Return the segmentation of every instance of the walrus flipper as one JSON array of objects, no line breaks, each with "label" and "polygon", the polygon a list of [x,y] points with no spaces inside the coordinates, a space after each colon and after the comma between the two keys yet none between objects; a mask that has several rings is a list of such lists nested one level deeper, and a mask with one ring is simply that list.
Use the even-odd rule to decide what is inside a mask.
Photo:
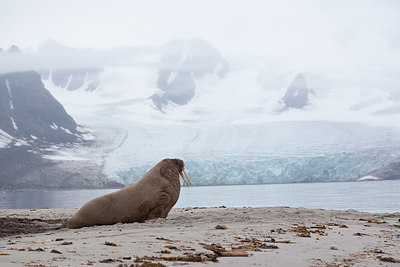
[{"label": "walrus flipper", "polygon": [[165,205],[162,205],[158,206],[152,210],[150,212],[147,218],[147,220],[155,219],[160,218],[166,218],[168,214],[169,211],[166,211],[166,209]]}]

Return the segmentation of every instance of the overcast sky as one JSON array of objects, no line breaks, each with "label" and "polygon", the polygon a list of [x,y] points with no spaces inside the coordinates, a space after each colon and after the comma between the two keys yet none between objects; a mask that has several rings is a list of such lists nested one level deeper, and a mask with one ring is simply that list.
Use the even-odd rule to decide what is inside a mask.
[{"label": "overcast sky", "polygon": [[108,49],[118,47],[152,45],[159,46],[173,39],[199,37],[216,46],[223,55],[232,58],[244,58],[255,60],[262,58],[276,59],[292,65],[306,65],[310,68],[346,68],[350,66],[372,65],[385,66],[390,69],[398,67],[400,56],[400,1],[392,0],[361,0],[357,1],[345,0],[306,0],[247,1],[231,0],[172,0],[120,1],[90,0],[81,1],[75,0],[0,0],[0,15],[0,47],[6,49],[14,43],[26,51],[33,51],[47,39],[54,39],[63,44],[78,48]]}]

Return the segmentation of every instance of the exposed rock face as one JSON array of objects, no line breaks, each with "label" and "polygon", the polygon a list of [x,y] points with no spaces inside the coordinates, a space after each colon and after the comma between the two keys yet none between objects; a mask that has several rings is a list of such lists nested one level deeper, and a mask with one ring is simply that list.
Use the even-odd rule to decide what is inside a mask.
[{"label": "exposed rock face", "polygon": [[305,79],[303,74],[299,73],[294,80],[287,90],[284,97],[282,99],[283,104],[284,102],[285,108],[290,108],[301,109],[305,107],[308,103],[309,98],[310,90]]},{"label": "exposed rock face", "polygon": [[196,85],[196,81],[208,74],[214,74],[220,79],[225,77],[229,70],[229,65],[227,61],[223,59],[217,49],[206,42],[199,39],[194,39],[190,40],[177,40],[167,43],[164,47],[160,62],[161,66],[159,70],[159,75],[157,85],[161,92],[150,97],[156,107],[160,110],[170,102],[180,105],[186,105],[195,95]]},{"label": "exposed rock face", "polygon": [[394,162],[390,164],[381,168],[376,169],[369,172],[361,176],[358,180],[358,181],[377,180],[393,180],[400,179],[400,162]]},{"label": "exposed rock face", "polygon": [[98,166],[92,163],[85,161],[54,161],[42,158],[41,153],[33,153],[29,150],[33,149],[28,146],[22,146],[18,147],[14,146],[0,149],[0,189],[56,189],[65,188],[63,189],[76,188],[80,189],[87,188],[112,188],[121,187],[122,185],[116,182],[110,180],[103,174]]},{"label": "exposed rock face", "polygon": [[14,45],[13,45],[6,51],[9,53],[21,53],[21,52],[18,46]]},{"label": "exposed rock face", "polygon": [[[67,68],[47,70],[41,70],[40,72],[44,80],[50,79],[56,86],[64,88],[69,91],[77,90],[81,88],[86,91],[93,91],[99,88],[100,84],[100,78],[99,80],[100,73],[105,70],[101,67],[93,67],[89,68]],[[73,48],[68,47],[61,44],[53,40],[48,40],[38,49],[38,53],[41,53],[48,56],[51,55],[70,55],[74,57],[79,56],[79,51]]]},{"label": "exposed rock face", "polygon": [[41,80],[40,74],[34,71],[0,74],[0,129],[12,136],[20,139],[29,140],[33,140],[56,144],[76,141],[77,126],[74,120],[67,113],[63,107],[48,91],[44,86]]},{"label": "exposed rock face", "polygon": [[66,88],[66,90],[71,91],[76,90],[82,88],[86,91],[93,91],[99,88],[100,84],[99,80],[99,76],[103,69],[99,67],[97,68],[90,68],[78,69],[80,68],[72,69],[63,69],[48,71],[42,71],[42,75],[43,79],[51,79],[54,84],[59,87]]},{"label": "exposed rock face", "polygon": [[40,74],[34,71],[0,74],[0,189],[86,188],[119,187],[119,183],[109,181],[101,171],[101,167],[87,161],[59,160],[50,160],[43,157],[49,150],[56,151],[61,148],[86,144],[77,128],[77,124],[58,101],[54,98],[44,86],[41,80]]}]

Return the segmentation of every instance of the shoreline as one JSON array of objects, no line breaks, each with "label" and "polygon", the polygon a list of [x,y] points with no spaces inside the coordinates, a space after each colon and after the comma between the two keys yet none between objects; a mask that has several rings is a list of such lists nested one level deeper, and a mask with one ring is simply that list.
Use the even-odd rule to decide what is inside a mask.
[{"label": "shoreline", "polygon": [[[283,206],[343,210],[352,209],[369,212],[398,212],[400,205],[398,194],[400,190],[400,180],[397,181],[363,182],[295,184],[253,185],[225,186],[210,186],[182,187],[179,199],[175,206],[176,208],[197,207],[216,207],[223,205],[230,207],[266,207]],[[98,189],[96,190],[70,190],[56,191],[52,190],[46,191],[4,192],[0,193],[0,209],[22,209],[45,208],[78,208],[95,198],[119,189]]]},{"label": "shoreline", "polygon": [[[219,186],[223,187],[224,186],[243,186],[243,185],[247,186],[270,185],[283,185],[314,184],[319,184],[342,183],[355,183],[372,182],[393,181],[400,180],[400,179],[389,179],[367,180],[361,180],[355,179],[357,180],[349,180],[327,181],[305,182],[290,182],[262,183],[240,184],[207,184],[191,185],[191,187],[200,187]],[[120,187],[89,187],[85,188],[79,187],[80,188],[72,187],[58,187],[60,188],[53,187],[23,188],[19,187],[15,188],[0,188],[0,192],[23,192],[46,191],[68,191],[91,190],[114,190],[112,189],[118,190],[123,188],[135,184],[122,185],[122,183]]]},{"label": "shoreline", "polygon": [[[400,263],[400,212],[392,213],[370,213],[351,210],[330,210],[282,207],[242,208],[227,208],[222,206],[217,208],[173,208],[166,219],[158,219],[140,223],[97,226],[75,229],[61,228],[63,221],[71,216],[78,209],[60,209],[0,210],[0,219],[8,218],[20,223],[34,224],[33,230],[44,226],[45,232],[37,233],[22,233],[0,237],[0,266],[31,266],[36,265],[51,266],[84,265],[107,266],[139,266],[146,263],[158,263],[167,266],[174,266],[182,264],[216,266],[244,266],[248,265],[263,266],[320,266],[335,265],[349,266],[353,265],[374,266],[381,264],[388,266],[398,266],[397,259]],[[21,218],[29,219],[25,223]]]}]

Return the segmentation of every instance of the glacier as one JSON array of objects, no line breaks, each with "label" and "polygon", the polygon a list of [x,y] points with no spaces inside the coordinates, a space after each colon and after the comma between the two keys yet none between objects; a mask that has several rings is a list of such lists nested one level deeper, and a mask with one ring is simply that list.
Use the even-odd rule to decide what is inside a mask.
[{"label": "glacier", "polygon": [[[129,129],[129,134],[122,146],[109,155],[105,170],[108,176],[119,182],[126,184],[136,182],[144,171],[150,168],[159,158],[175,156],[185,159],[186,164],[195,185],[241,184],[307,182],[346,181],[355,180],[359,175],[377,167],[400,159],[400,142],[399,135],[387,129],[373,129],[355,124],[312,122],[287,122],[285,123],[269,123],[258,125],[246,125],[203,127],[172,126],[169,130],[159,127],[136,128]],[[120,162],[124,162],[132,165],[128,167],[122,167]],[[383,141],[382,136],[388,136]],[[153,149],[158,147],[163,149]]]},{"label": "glacier", "polygon": [[[163,50],[152,49],[149,55],[151,64],[134,64],[93,66],[102,69],[92,82],[87,74],[80,88],[69,90],[66,84],[62,86],[54,81],[51,70],[41,77],[45,86],[81,126],[90,129],[93,137],[91,146],[64,148],[43,157],[54,159],[69,159],[85,160],[98,166],[102,173],[114,181],[127,185],[138,181],[142,175],[163,158],[179,158],[183,159],[195,185],[279,183],[354,181],[373,170],[400,161],[400,132],[397,91],[398,77],[369,68],[360,69],[356,76],[348,72],[328,70],[311,70],[304,72],[276,62],[239,62],[215,53],[216,57],[199,65],[200,70],[207,67],[207,72],[196,76],[196,72],[178,60],[171,65],[162,62]],[[175,88],[171,91],[185,90],[187,84],[192,97],[183,103],[166,96],[166,91],[158,87],[161,70],[168,67],[171,76],[176,70],[184,70],[191,83],[167,83]],[[191,59],[190,49],[179,51],[179,46],[173,57]],[[220,63],[228,60],[224,75],[220,75]],[[99,86],[94,90],[88,90],[87,85],[94,82]],[[155,95],[159,96],[161,106],[153,99]],[[301,106],[296,101],[301,94]]]},{"label": "glacier", "polygon": [[113,118],[115,119],[92,124],[97,140],[96,145],[86,149],[76,148],[71,153],[80,158],[85,158],[101,166],[103,173],[112,180],[127,185],[136,182],[162,158],[178,157],[184,160],[194,185],[248,184],[347,181],[354,181],[362,174],[400,159],[400,135],[397,130],[389,127],[379,127],[356,123],[332,122],[271,122],[244,124],[212,124],[188,122],[162,123],[134,122]]}]

